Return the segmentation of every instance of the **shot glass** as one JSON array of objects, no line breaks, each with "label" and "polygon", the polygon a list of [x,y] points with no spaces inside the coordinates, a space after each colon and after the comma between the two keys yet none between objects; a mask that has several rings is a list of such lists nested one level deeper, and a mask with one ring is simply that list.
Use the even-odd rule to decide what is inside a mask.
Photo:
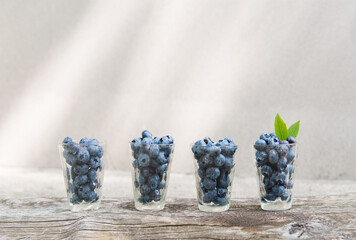
[{"label": "shot glass", "polygon": [[297,157],[297,142],[292,144],[285,144],[269,145],[265,146],[255,145],[254,149],[257,171],[257,176],[259,188],[259,193],[261,201],[261,207],[263,210],[274,211],[278,211],[290,209],[292,206],[292,193],[294,181],[294,164]]},{"label": "shot glass", "polygon": [[198,202],[198,206],[201,211],[210,212],[218,212],[227,211],[230,206],[231,193],[234,176],[236,159],[237,157],[236,150],[237,152],[237,146],[198,146],[191,144],[194,158],[196,186]]},{"label": "shot glass", "polygon": [[158,211],[164,209],[167,190],[169,182],[169,178],[171,163],[173,158],[174,144],[147,144],[130,142],[129,147],[131,166],[132,164],[132,181],[134,200],[136,209],[142,211]]},{"label": "shot glass", "polygon": [[65,184],[70,210],[74,212],[99,209],[101,201],[104,172],[104,158],[105,142],[100,141],[100,142],[95,139],[91,139],[83,140],[83,138],[79,144],[74,141],[71,141],[67,143],[59,143],[59,150],[62,166]]}]

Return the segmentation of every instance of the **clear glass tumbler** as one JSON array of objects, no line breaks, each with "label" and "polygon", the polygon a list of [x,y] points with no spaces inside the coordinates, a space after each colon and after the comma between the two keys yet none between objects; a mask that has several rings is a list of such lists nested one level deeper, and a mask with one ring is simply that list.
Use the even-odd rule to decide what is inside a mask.
[{"label": "clear glass tumbler", "polygon": [[297,157],[297,143],[292,144],[282,144],[262,146],[254,145],[254,150],[256,162],[259,191],[261,202],[261,208],[264,210],[275,211],[286,210],[292,208],[292,193],[294,181],[294,164]]},{"label": "clear glass tumbler", "polygon": [[92,141],[78,144],[73,141],[66,143],[59,143],[59,151],[62,164],[63,172],[68,199],[71,211],[76,212],[88,210],[94,210],[99,209],[101,201],[104,172],[104,155],[106,143],[100,142],[96,140]]},{"label": "clear glass tumbler", "polygon": [[237,146],[198,146],[191,144],[195,160],[194,163],[195,164],[196,186],[198,202],[198,206],[201,211],[210,212],[218,212],[227,211],[230,206],[230,202],[233,179],[234,179],[235,165],[237,156],[236,152],[237,150]]},{"label": "clear glass tumbler", "polygon": [[168,187],[171,162],[173,158],[174,144],[147,144],[130,142],[130,159],[132,167],[132,175],[134,200],[136,209],[142,211],[158,211],[164,209],[166,196]]}]

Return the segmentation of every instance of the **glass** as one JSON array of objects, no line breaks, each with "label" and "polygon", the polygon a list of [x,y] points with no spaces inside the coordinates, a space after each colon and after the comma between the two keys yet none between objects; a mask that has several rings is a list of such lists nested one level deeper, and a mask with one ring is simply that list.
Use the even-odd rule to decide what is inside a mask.
[{"label": "glass", "polygon": [[259,191],[261,202],[261,208],[264,210],[275,211],[286,210],[292,208],[292,193],[294,181],[294,163],[297,158],[297,143],[292,144],[285,144],[261,146],[254,145],[254,150],[256,162]]},{"label": "glass", "polygon": [[164,209],[169,179],[171,163],[173,158],[174,144],[152,144],[130,143],[130,159],[132,168],[132,182],[135,206],[136,209],[142,211],[158,211]]},{"label": "glass", "polygon": [[233,179],[234,179],[235,166],[237,154],[236,155],[237,146],[196,146],[192,144],[192,149],[195,159],[194,163],[195,167],[196,186],[199,210],[207,212],[218,212],[227,211],[230,206],[230,202]]},{"label": "glass", "polygon": [[76,212],[88,210],[94,210],[99,209],[101,201],[104,172],[104,153],[106,144],[103,142],[98,142],[78,144],[73,141],[66,144],[62,143],[59,143],[59,147],[60,159],[61,159],[66,191],[71,211]]}]

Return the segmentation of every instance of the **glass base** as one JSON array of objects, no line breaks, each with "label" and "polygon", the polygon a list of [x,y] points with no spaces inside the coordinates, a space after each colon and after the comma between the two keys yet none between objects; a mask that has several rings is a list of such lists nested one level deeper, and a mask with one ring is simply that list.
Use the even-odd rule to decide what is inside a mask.
[{"label": "glass base", "polygon": [[74,212],[88,211],[92,210],[96,210],[100,208],[100,201],[98,201],[93,203],[77,204],[70,204],[70,210]]},{"label": "glass base", "polygon": [[270,211],[281,211],[290,209],[292,206],[292,201],[287,202],[285,201],[275,201],[273,202],[261,202],[261,207],[263,210]]},{"label": "glass base", "polygon": [[231,204],[229,204],[222,206],[207,205],[203,205],[199,204],[198,205],[200,211],[209,212],[220,212],[227,211],[229,209],[230,205]]},{"label": "glass base", "polygon": [[140,211],[159,211],[164,209],[165,205],[165,203],[164,202],[160,202],[145,204],[143,204],[139,202],[135,202],[135,208]]}]

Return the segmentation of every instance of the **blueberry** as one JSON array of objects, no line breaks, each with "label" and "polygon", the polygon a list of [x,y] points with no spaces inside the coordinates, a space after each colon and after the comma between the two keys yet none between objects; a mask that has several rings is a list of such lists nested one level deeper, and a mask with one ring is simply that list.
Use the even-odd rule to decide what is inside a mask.
[{"label": "blueberry", "polygon": [[266,200],[271,201],[275,201],[277,197],[272,193],[267,193],[265,197]]},{"label": "blueberry", "polygon": [[160,201],[161,199],[161,195],[159,189],[155,189],[155,190],[150,193],[152,194],[150,194],[153,201]]},{"label": "blueberry", "polygon": [[278,146],[277,145],[276,149],[279,154],[279,156],[284,156],[282,157],[286,156],[289,150],[289,146],[285,144],[282,144]]},{"label": "blueberry", "polygon": [[61,142],[64,144],[69,144],[67,143],[72,142],[72,138],[68,137],[67,137]]},{"label": "blueberry", "polygon": [[92,202],[97,201],[98,197],[98,195],[93,191],[91,191],[88,196],[86,200],[88,201],[86,202]]},{"label": "blueberry", "polygon": [[262,139],[260,139],[256,141],[254,145],[254,148],[257,150],[262,151],[266,149],[266,145],[267,145],[266,141]]},{"label": "blueberry", "polygon": [[228,142],[226,139],[222,139],[224,140],[219,140],[217,144],[215,145],[222,147],[226,147],[230,146],[229,140]]},{"label": "blueberry", "polygon": [[212,164],[212,161],[209,155],[205,155],[203,156],[199,159],[198,163],[200,167],[205,168]]},{"label": "blueberry", "polygon": [[160,165],[160,166],[156,168],[156,173],[159,175],[163,175],[163,172],[164,174],[167,170],[167,165]]},{"label": "blueberry", "polygon": [[99,157],[91,157],[90,160],[89,165],[91,168],[96,170],[97,169],[102,167],[102,163]]},{"label": "blueberry", "polygon": [[235,145],[234,141],[232,140],[233,139],[228,137],[223,139],[228,142],[231,146]]},{"label": "blueberry", "polygon": [[203,201],[205,203],[209,203],[213,201],[217,198],[217,191],[215,190],[211,190],[209,191],[204,194]]},{"label": "blueberry", "polygon": [[277,182],[277,183],[281,185],[285,185],[286,183],[286,174],[284,172],[280,172],[280,174],[279,172],[276,178]]},{"label": "blueberry", "polygon": [[218,182],[218,186],[221,188],[226,188],[231,184],[230,181],[229,176],[228,176],[225,174],[221,174],[221,175]]},{"label": "blueberry", "polygon": [[215,188],[217,184],[216,180],[211,179],[206,177],[206,178],[203,179],[203,187],[209,190],[211,190]]},{"label": "blueberry", "polygon": [[164,189],[166,187],[165,183],[161,182],[160,181],[159,188],[160,189]]},{"label": "blueberry", "polygon": [[291,148],[288,152],[287,157],[288,164],[289,162],[290,164],[291,160],[292,162],[295,157],[295,154],[293,150]]},{"label": "blueberry", "polygon": [[140,187],[140,192],[142,195],[149,194],[149,193],[151,189],[147,184],[145,184]]},{"label": "blueberry", "polygon": [[274,186],[272,190],[275,195],[281,197],[279,196],[285,195],[285,188],[284,186],[280,186],[276,185],[277,186]]},{"label": "blueberry", "polygon": [[138,161],[139,167],[148,167],[150,163],[150,159],[148,155],[144,153],[140,153],[138,157]]},{"label": "blueberry", "polygon": [[229,157],[226,157],[225,160],[224,169],[228,171],[229,171],[233,168],[234,164],[233,162],[233,158]]},{"label": "blueberry", "polygon": [[142,195],[141,198],[137,199],[144,204],[150,202],[151,200],[151,199],[150,195]]},{"label": "blueberry", "polygon": [[287,184],[287,189],[292,189],[293,187],[293,183],[290,181],[288,181]]},{"label": "blueberry", "polygon": [[197,172],[199,176],[201,179],[205,177],[205,170],[204,169],[199,167]]},{"label": "blueberry", "polygon": [[89,139],[85,137],[83,138],[78,142],[82,145],[86,145],[89,141]]},{"label": "blueberry", "polygon": [[290,135],[287,139],[287,141],[291,144],[293,144],[297,142],[295,138],[291,136]]},{"label": "blueberry", "polygon": [[88,173],[89,167],[87,164],[82,164],[84,165],[78,165],[74,166],[74,171],[76,175],[83,175]]},{"label": "blueberry", "polygon": [[141,145],[141,140],[140,138],[136,138],[132,140],[131,143],[131,148],[134,152],[139,150]]},{"label": "blueberry", "polygon": [[218,188],[217,193],[219,197],[225,197],[227,195],[228,191],[226,188]]},{"label": "blueberry", "polygon": [[153,142],[152,138],[146,138],[148,137],[144,138],[143,138],[141,142],[141,144],[146,145],[154,144],[153,143]]},{"label": "blueberry", "polygon": [[87,149],[90,155],[93,156],[98,156],[100,158],[103,154],[103,150],[101,146],[93,144],[89,144],[87,147]]},{"label": "blueberry", "polygon": [[81,199],[86,200],[90,199],[89,198],[89,196],[92,191],[89,185],[87,184],[88,185],[83,185],[78,188],[78,195]]},{"label": "blueberry", "polygon": [[265,141],[270,138],[270,135],[266,133],[264,133],[260,135],[260,139],[265,140]]},{"label": "blueberry", "polygon": [[207,169],[206,172],[206,177],[212,179],[216,179],[220,176],[220,172],[219,168],[211,167]]},{"label": "blueberry", "polygon": [[266,165],[265,165],[261,167],[261,172],[264,176],[269,177],[272,175],[272,168],[270,166]]},{"label": "blueberry", "polygon": [[280,140],[280,144],[288,144],[290,143],[286,140],[282,140],[281,142]]},{"label": "blueberry", "polygon": [[268,155],[265,151],[256,151],[256,159],[257,163],[262,163],[266,162]]},{"label": "blueberry", "polygon": [[94,169],[90,169],[88,173],[88,178],[92,181],[93,181],[97,180],[97,174],[95,170]]},{"label": "blueberry", "polygon": [[78,204],[83,201],[78,197],[78,195],[74,193],[71,198],[70,201],[72,204]]},{"label": "blueberry", "polygon": [[156,137],[154,137],[153,140],[153,144],[159,144],[159,142],[160,138]]},{"label": "blueberry", "polygon": [[68,152],[73,154],[77,154],[77,153],[79,150],[79,145],[73,142],[68,142],[66,145]]},{"label": "blueberry", "polygon": [[168,155],[172,153],[173,151],[173,149],[171,145],[161,145],[160,147],[161,151],[165,152],[164,153]]},{"label": "blueberry", "polygon": [[275,164],[277,163],[279,158],[278,153],[275,149],[273,149],[269,151],[269,155],[268,157],[269,161],[271,164]]},{"label": "blueberry", "polygon": [[286,168],[287,164],[287,159],[284,157],[283,157],[279,159],[277,163],[277,169],[280,171],[282,171]]},{"label": "blueberry", "polygon": [[206,146],[213,146],[214,144],[214,142],[208,137],[206,137],[202,140],[205,142]]},{"label": "blueberry", "polygon": [[141,172],[144,177],[149,177],[152,173],[153,172],[149,169],[151,168],[146,167],[144,168],[143,169],[142,167]]},{"label": "blueberry", "polygon": [[168,139],[169,144],[173,144],[174,142],[174,140],[172,136],[168,135],[166,136]]},{"label": "blueberry", "polygon": [[86,148],[80,148],[77,154],[77,158],[79,163],[81,164],[86,163],[90,162],[89,161],[90,156],[89,153]]},{"label": "blueberry", "polygon": [[214,201],[214,203],[220,206],[224,206],[228,204],[228,201],[224,198],[217,197]]},{"label": "blueberry", "polygon": [[134,159],[138,159],[138,157],[140,153],[139,151],[134,151],[133,150],[132,155],[134,158]]},{"label": "blueberry", "polygon": [[152,135],[148,130],[144,130],[142,133],[142,138],[151,138],[152,140]]},{"label": "blueberry", "polygon": [[271,178],[265,177],[263,179],[264,186],[266,191],[269,191],[274,185],[271,180]]},{"label": "blueberry", "polygon": [[237,150],[237,146],[226,146],[224,147],[225,146],[221,147],[221,151],[224,156],[227,157],[232,157],[236,151]]},{"label": "blueberry", "polygon": [[221,148],[220,148],[217,146],[208,146],[204,148],[205,152],[208,154],[212,156],[216,156],[220,154],[221,152]]},{"label": "blueberry", "polygon": [[[158,159],[152,158],[154,159],[150,159],[150,161],[149,166],[153,168],[157,168],[158,166],[162,165],[159,161]],[[167,158],[166,161],[169,162],[169,158]]]},{"label": "blueberry", "polygon": [[214,162],[217,167],[222,167],[225,163],[226,162],[225,157],[221,154],[220,154],[215,158]]},{"label": "blueberry", "polygon": [[79,175],[81,176],[77,176],[74,181],[74,186],[78,188],[79,186],[84,184],[88,182],[88,178],[87,175]]},{"label": "blueberry", "polygon": [[71,167],[71,177],[73,181],[77,175],[74,170],[74,167]]},{"label": "blueberry", "polygon": [[159,146],[154,144],[150,146],[149,152],[149,156],[152,158],[157,158],[160,152]]},{"label": "blueberry", "polygon": [[161,137],[159,141],[160,144],[170,144],[170,139],[166,136],[162,137]]},{"label": "blueberry", "polygon": [[97,139],[93,138],[94,139],[89,139],[87,143],[91,145],[99,145],[99,141]]},{"label": "blueberry", "polygon": [[158,188],[160,180],[159,176],[157,175],[152,175],[150,178],[149,176],[148,183],[149,186],[152,190]]},{"label": "blueberry", "polygon": [[160,152],[157,158],[157,159],[160,164],[164,164],[168,162],[168,161],[164,152]]},{"label": "blueberry", "polygon": [[76,157],[76,156],[72,154],[71,155],[68,151],[66,155],[65,159],[66,157],[66,162],[71,166],[75,165],[76,163],[77,158]]},{"label": "blueberry", "polygon": [[270,133],[269,136],[273,138],[277,137],[275,133],[273,132],[274,133]]},{"label": "blueberry", "polygon": [[92,190],[93,190],[98,186],[98,182],[96,181],[89,181],[89,185],[91,189]]}]

